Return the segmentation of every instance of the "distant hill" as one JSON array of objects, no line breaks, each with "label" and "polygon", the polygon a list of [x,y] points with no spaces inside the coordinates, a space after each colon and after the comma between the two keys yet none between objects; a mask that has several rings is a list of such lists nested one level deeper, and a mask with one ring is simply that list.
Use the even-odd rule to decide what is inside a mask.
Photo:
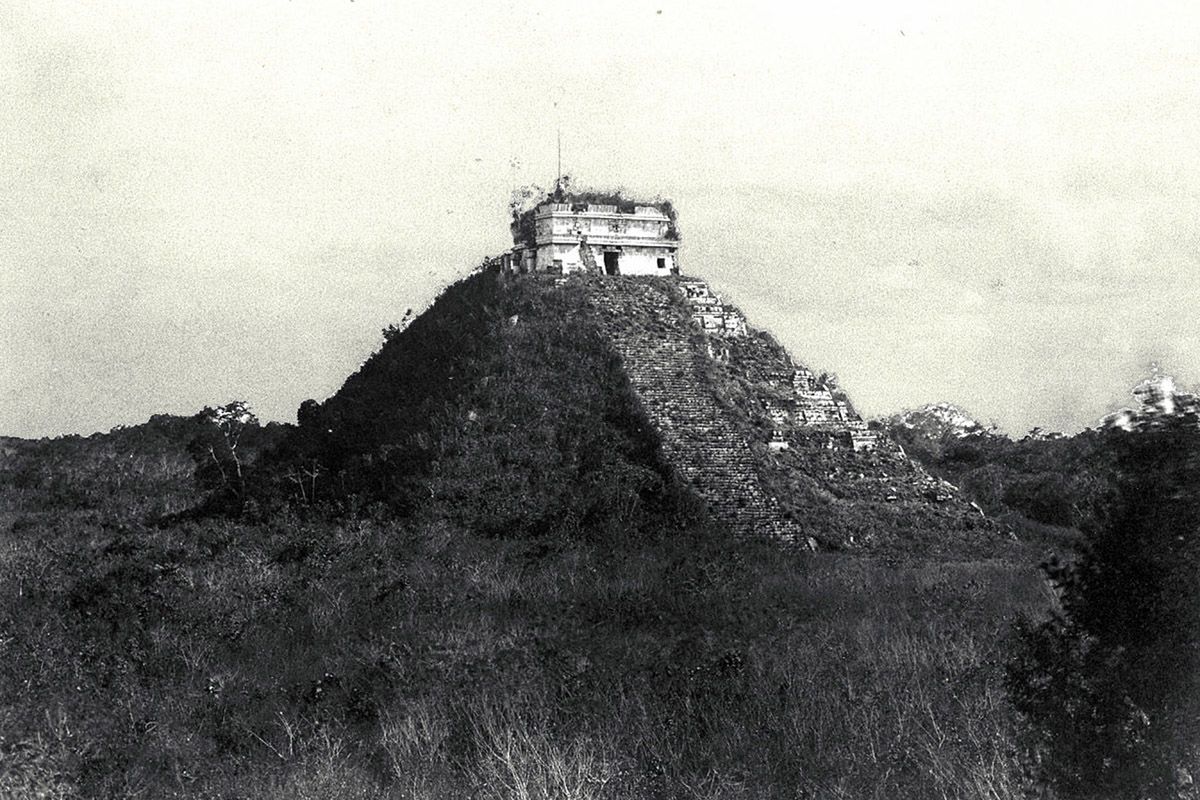
[{"label": "distant hill", "polygon": [[977,421],[966,411],[950,403],[942,402],[927,405],[915,410],[906,411],[888,418],[888,423],[894,426],[917,430],[929,438],[944,437],[960,438],[977,435],[997,435],[999,431],[993,424],[985,425]]},{"label": "distant hill", "polygon": [[899,443],[909,455],[915,456],[924,463],[941,457],[947,449],[970,437],[992,437],[1002,435],[994,425],[980,423],[966,411],[950,403],[942,402],[923,406],[918,409],[902,412],[880,420],[880,425],[889,430],[893,439]]}]

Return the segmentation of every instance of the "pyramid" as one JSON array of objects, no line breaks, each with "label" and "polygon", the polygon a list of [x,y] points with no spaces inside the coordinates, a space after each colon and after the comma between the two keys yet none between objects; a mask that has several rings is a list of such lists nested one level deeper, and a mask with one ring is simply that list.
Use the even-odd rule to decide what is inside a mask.
[{"label": "pyramid", "polygon": [[865,423],[835,379],[801,363],[701,279],[680,272],[673,211],[667,203],[649,206],[560,195],[514,217],[514,252],[486,262],[395,335],[328,402],[306,404],[298,452],[322,459],[330,484],[412,509],[437,504],[465,525],[488,524],[499,532],[546,528],[607,513],[605,505],[632,509],[666,484],[681,486],[731,535],[814,549],[892,549],[929,554],[987,548],[1001,533],[947,483],[925,472],[882,432]]}]

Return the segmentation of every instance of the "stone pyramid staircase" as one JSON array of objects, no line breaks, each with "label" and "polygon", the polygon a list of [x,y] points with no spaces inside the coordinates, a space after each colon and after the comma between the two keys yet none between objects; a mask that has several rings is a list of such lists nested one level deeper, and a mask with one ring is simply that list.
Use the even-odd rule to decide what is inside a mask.
[{"label": "stone pyramid staircase", "polygon": [[[844,394],[825,391],[815,400],[797,386],[797,375],[812,375],[769,336],[742,326],[723,325],[715,330],[695,320],[685,281],[695,285],[695,279],[575,276],[585,288],[586,303],[621,360],[631,386],[647,418],[657,432],[664,461],[707,503],[713,516],[739,537],[772,538],[808,547],[860,548],[882,546],[905,550],[912,546],[927,552],[944,552],[993,534],[951,486],[926,473],[886,437],[877,437],[856,415]],[[826,405],[836,405],[840,413],[811,416]],[[721,314],[741,314],[730,305]]]},{"label": "stone pyramid staircase", "polygon": [[[592,306],[604,316],[612,341],[646,415],[659,434],[664,458],[708,505],[713,515],[740,537],[770,537],[796,544],[807,541],[801,526],[786,517],[778,502],[762,488],[751,443],[714,395],[711,381],[703,375],[708,356],[692,341],[691,321],[686,309],[679,306],[671,283],[659,284],[654,280],[606,279],[596,283]],[[630,318],[631,310],[642,319]]]}]

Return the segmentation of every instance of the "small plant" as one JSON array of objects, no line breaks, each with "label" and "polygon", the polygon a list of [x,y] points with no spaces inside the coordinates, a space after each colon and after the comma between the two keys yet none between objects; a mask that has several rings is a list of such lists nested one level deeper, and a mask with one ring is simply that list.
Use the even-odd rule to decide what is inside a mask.
[{"label": "small plant", "polygon": [[400,323],[393,323],[384,328],[382,332],[385,343],[389,342],[405,330],[411,323],[413,319],[413,309],[409,308],[406,311]]},{"label": "small plant", "polygon": [[259,425],[247,402],[236,400],[217,408],[206,407],[195,417],[201,426],[201,431],[188,448],[197,462],[197,479],[205,488],[221,495],[235,506],[240,507],[245,498],[246,482],[244,453],[239,452],[244,437],[248,429]]}]

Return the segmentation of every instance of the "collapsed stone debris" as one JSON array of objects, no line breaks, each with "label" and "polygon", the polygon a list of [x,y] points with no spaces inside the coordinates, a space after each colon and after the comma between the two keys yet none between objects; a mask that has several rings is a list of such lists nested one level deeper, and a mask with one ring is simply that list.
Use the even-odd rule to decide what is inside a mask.
[{"label": "collapsed stone debris", "polygon": [[[844,398],[834,394],[838,389],[834,376],[824,375],[819,378],[806,367],[790,364],[790,373],[776,371],[771,382],[778,385],[790,380],[793,397],[781,400],[766,401],[768,415],[778,425],[814,425],[830,430],[830,445],[844,444],[856,451],[873,450],[879,439]],[[721,296],[713,292],[706,282],[687,277],[678,283],[679,290],[691,308],[692,320],[706,333],[722,336],[745,337],[748,331],[746,320],[739,310],[723,302]],[[787,449],[788,444],[781,430],[775,430],[769,443],[773,450]]]}]

